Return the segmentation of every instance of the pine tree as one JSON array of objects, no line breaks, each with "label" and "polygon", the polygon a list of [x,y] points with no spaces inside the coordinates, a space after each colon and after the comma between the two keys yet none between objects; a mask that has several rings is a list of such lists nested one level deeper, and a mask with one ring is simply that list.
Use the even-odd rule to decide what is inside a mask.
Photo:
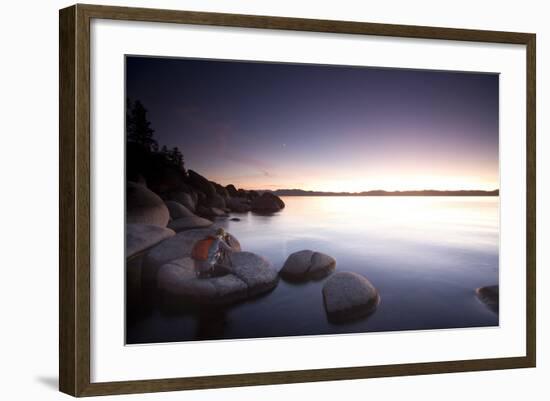
[{"label": "pine tree", "polygon": [[132,103],[130,99],[127,99],[126,123],[127,139],[130,142],[138,144],[148,150],[154,152],[158,151],[158,146],[157,142],[153,137],[154,130],[151,128],[151,124],[147,117],[147,110],[139,100]]},{"label": "pine tree", "polygon": [[184,162],[182,153],[180,152],[178,147],[173,147],[169,152],[168,157],[171,163],[182,170],[184,170]]}]

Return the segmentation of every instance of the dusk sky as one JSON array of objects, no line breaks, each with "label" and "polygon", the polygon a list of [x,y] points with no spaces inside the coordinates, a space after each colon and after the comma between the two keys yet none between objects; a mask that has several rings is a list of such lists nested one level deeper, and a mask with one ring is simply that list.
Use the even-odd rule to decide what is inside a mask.
[{"label": "dusk sky", "polygon": [[460,73],[356,67],[160,58],[127,57],[127,96],[133,100],[140,100],[149,111],[148,116],[159,145],[178,146],[184,156],[185,166],[216,182],[247,189],[298,189],[325,191],[412,190],[498,189],[498,119],[499,79],[497,74]]}]

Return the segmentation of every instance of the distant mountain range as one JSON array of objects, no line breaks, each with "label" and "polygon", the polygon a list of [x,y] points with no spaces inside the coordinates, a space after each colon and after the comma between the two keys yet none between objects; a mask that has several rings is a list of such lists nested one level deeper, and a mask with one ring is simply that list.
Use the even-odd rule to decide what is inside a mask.
[{"label": "distant mountain range", "polygon": [[272,191],[260,191],[263,192],[270,192],[278,196],[499,196],[499,191],[498,189],[490,191],[478,190],[428,190],[406,191],[393,191],[375,190],[359,192],[335,192],[309,191],[298,189],[280,189]]}]

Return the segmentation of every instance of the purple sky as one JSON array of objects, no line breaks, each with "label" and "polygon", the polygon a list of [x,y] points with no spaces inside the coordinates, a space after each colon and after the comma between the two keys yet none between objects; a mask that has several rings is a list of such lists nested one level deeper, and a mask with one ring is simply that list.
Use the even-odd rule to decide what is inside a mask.
[{"label": "purple sky", "polygon": [[224,185],[231,184],[248,189],[299,188],[309,190],[338,191],[437,189],[498,189],[498,117],[499,79],[497,74],[481,74],[354,67],[139,57],[127,57],[127,95],[133,100],[139,99],[149,111],[149,117],[159,145],[178,146],[183,153],[186,167]]}]

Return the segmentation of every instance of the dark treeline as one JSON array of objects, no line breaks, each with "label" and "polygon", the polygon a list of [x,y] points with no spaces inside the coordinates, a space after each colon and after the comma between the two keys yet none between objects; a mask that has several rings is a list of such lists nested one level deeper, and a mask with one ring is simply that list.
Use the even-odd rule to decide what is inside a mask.
[{"label": "dark treeline", "polygon": [[127,98],[126,111],[126,125],[127,145],[126,149],[127,165],[127,178],[131,181],[145,181],[152,186],[154,191],[161,192],[171,185],[177,186],[178,182],[184,180],[187,174],[185,168],[183,155],[178,147],[169,148],[165,145],[160,147],[154,136],[154,131],[147,116],[147,110],[139,100],[133,101]]},{"label": "dark treeline", "polygon": [[284,208],[284,203],[279,198],[268,193],[261,195],[256,191],[237,188],[231,184],[224,186],[209,179],[192,170],[185,168],[184,157],[178,147],[169,148],[165,145],[160,146],[154,136],[155,132],[147,116],[147,110],[139,100],[133,101],[127,98],[126,119],[126,177],[129,182],[144,184],[147,188],[165,200],[176,201],[199,215],[206,217],[212,217],[228,211],[241,212],[252,210],[260,212],[274,212]]}]

